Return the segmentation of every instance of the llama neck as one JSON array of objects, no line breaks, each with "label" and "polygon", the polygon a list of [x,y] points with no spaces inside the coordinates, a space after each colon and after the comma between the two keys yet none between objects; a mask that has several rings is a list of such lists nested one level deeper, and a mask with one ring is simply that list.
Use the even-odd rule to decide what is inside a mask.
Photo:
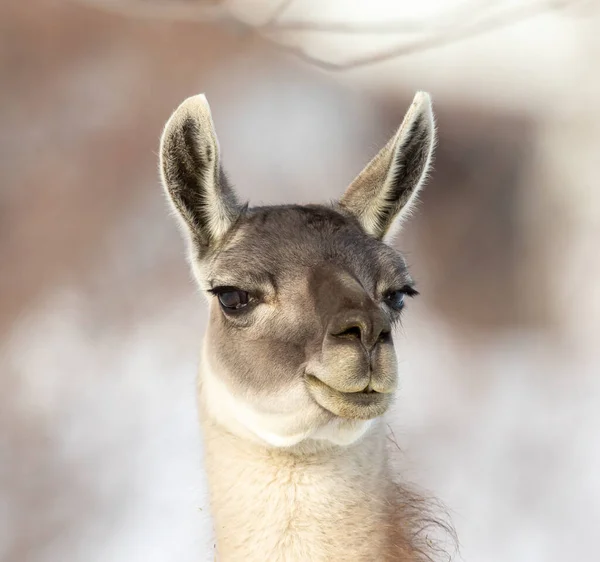
[{"label": "llama neck", "polygon": [[377,560],[414,561],[419,559],[413,552],[407,539],[411,531],[409,522],[403,520],[397,494],[398,489],[393,483],[387,457],[385,428],[377,422],[361,440],[347,447],[327,446],[313,442],[291,449],[274,449],[233,435],[213,420],[204,418],[202,422],[205,440],[206,464],[219,559],[224,562],[305,561],[353,560],[357,562]]}]

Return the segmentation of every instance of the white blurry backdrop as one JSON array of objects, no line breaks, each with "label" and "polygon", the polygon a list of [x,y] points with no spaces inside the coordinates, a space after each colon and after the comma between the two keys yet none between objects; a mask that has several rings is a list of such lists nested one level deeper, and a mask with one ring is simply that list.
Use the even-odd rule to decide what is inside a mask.
[{"label": "white blurry backdrop", "polygon": [[462,560],[482,562],[551,562],[597,560],[596,533],[600,523],[600,352],[597,331],[600,326],[600,192],[597,179],[600,144],[599,12],[594,2],[487,2],[295,0],[280,15],[280,22],[348,22],[355,27],[383,22],[404,32],[363,34],[288,30],[275,37],[321,60],[342,61],[384,51],[393,44],[412,45],[400,57],[339,72],[304,63],[249,27],[264,22],[279,4],[258,0],[228,3],[234,16],[221,20],[199,16],[207,7],[191,0],[179,11],[156,0],[13,1],[0,4],[0,506],[0,559],[7,562],[211,561],[213,549],[194,396],[194,379],[206,309],[188,274],[183,245],[158,184],[156,152],[162,125],[183,97],[206,91],[212,106],[226,166],[240,193],[254,203],[326,201],[336,197],[395,129],[416,89],[429,90],[435,102],[440,138],[435,170],[419,209],[396,244],[408,257],[423,295],[408,309],[399,342],[403,390],[390,421],[402,450],[400,464],[405,477],[435,494],[449,507],[460,538]]}]

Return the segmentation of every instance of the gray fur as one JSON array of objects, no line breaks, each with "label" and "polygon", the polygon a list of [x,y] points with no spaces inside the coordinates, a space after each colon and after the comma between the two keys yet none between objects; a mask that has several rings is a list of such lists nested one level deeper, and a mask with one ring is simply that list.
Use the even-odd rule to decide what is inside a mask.
[{"label": "gray fur", "polygon": [[[382,297],[387,291],[413,285],[403,257],[387,245],[366,234],[355,219],[330,208],[318,206],[282,206],[248,209],[214,254],[208,259],[204,271],[209,287],[232,286],[263,296],[254,309],[239,316],[229,317],[215,307],[212,314],[209,336],[215,361],[226,366],[225,375],[232,373],[228,383],[244,392],[263,394],[291,384],[305,373],[307,366],[322,373],[329,373],[328,382],[336,378],[332,373],[348,374],[349,356],[355,354],[359,362],[366,360],[361,343],[350,338],[340,341],[330,335],[329,330],[337,315],[353,311],[368,323],[378,322],[388,327],[399,315],[381,305]],[[380,362],[384,356],[391,367],[381,366],[382,377],[390,378],[389,371],[396,372],[392,339],[378,346],[373,355]],[[340,379],[337,388],[346,392],[349,383]],[[368,364],[362,378],[366,377],[363,388],[369,385]],[[389,347],[390,353],[381,351]]]}]

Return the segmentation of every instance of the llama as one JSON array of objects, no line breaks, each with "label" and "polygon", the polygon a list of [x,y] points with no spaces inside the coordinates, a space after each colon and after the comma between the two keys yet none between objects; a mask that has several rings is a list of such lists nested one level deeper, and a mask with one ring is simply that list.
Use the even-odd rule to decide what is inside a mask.
[{"label": "llama", "polygon": [[209,316],[198,379],[199,415],[205,442],[205,460],[218,558],[224,562],[423,561],[433,556],[425,529],[431,521],[419,498],[395,482],[388,455],[385,415],[395,395],[398,375],[392,331],[408,299],[418,294],[403,258],[389,243],[413,204],[429,169],[436,138],[430,96],[419,91],[396,134],[356,178],[339,201],[329,205],[288,205],[253,207],[241,203],[224,173],[210,108],[204,95],[191,96],[177,108],[164,127],[160,145],[160,169],[162,184],[187,241],[188,257],[195,278],[209,301]]}]

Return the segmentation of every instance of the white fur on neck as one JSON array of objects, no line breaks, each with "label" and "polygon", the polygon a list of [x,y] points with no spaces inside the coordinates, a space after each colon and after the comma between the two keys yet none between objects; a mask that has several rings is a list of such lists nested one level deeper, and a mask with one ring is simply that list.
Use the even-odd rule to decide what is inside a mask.
[{"label": "white fur on neck", "polygon": [[[278,414],[262,412],[232,394],[225,384],[210,366],[205,352],[202,358],[200,376],[204,396],[210,398],[204,401],[204,405],[210,418],[235,434],[249,435],[271,446],[280,448],[291,447],[307,439],[327,441],[340,446],[350,445],[362,437],[373,425],[374,420],[348,420],[337,418],[318,425],[312,424],[307,420],[306,429],[302,431],[293,430],[292,426],[298,426],[298,413]],[[314,404],[315,412],[318,406]]]}]

